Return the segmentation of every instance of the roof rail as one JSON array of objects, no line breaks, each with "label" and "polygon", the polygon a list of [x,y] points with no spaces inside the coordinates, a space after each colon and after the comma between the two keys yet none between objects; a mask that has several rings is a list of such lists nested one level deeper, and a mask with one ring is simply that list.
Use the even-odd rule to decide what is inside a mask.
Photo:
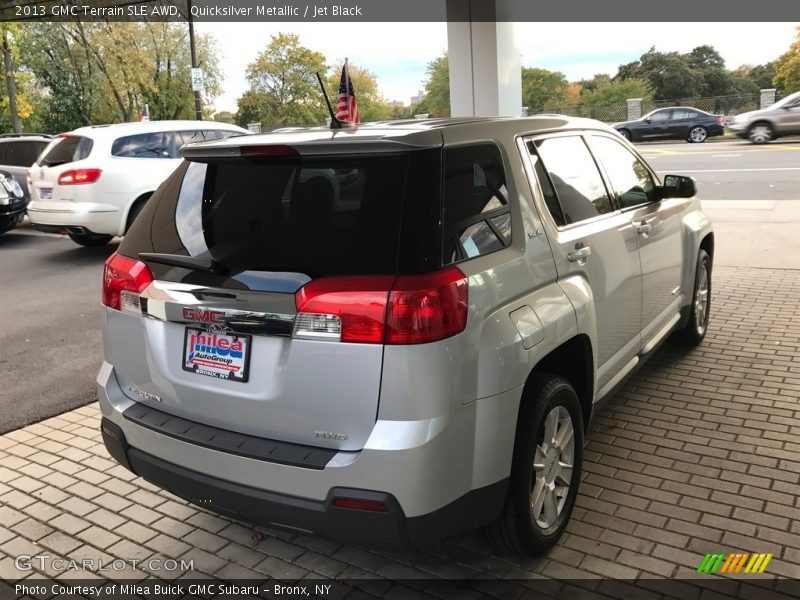
[{"label": "roof rail", "polygon": [[53,137],[49,134],[33,133],[7,133],[3,134],[0,134],[0,138],[6,138],[29,137],[34,136],[37,137],[44,137],[49,138]]}]

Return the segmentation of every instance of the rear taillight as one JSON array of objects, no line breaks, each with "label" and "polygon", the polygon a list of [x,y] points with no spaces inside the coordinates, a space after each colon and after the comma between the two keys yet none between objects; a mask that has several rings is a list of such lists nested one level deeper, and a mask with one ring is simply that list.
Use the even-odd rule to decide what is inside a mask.
[{"label": "rear taillight", "polygon": [[58,178],[57,183],[61,185],[69,185],[88,184],[93,183],[99,180],[102,170],[95,168],[84,168],[80,169],[73,169],[63,172]]},{"label": "rear taillight", "polygon": [[118,310],[122,310],[122,297],[125,292],[137,295],[147,287],[153,280],[152,274],[147,266],[142,262],[114,253],[109,257],[105,263],[102,294],[102,303],[107,307]]},{"label": "rear taillight", "polygon": [[717,121],[720,125],[724,125],[724,117],[721,115],[716,115],[716,119]]},{"label": "rear taillight", "polygon": [[297,314],[294,332],[295,337],[302,337],[322,339],[339,339],[344,342],[367,343],[382,343],[384,335],[386,309],[389,292],[395,279],[393,276],[353,276],[347,277],[324,278],[310,282],[296,293]]},{"label": "rear taillight", "polygon": [[442,271],[419,276],[403,276],[398,278],[390,294],[387,315],[386,344],[419,344],[443,339],[461,332],[466,327],[467,313],[467,280],[463,273],[455,266]]},{"label": "rear taillight", "polygon": [[442,271],[418,276],[359,276],[326,278],[312,281],[296,293],[297,315],[293,334],[295,338],[326,339],[357,343],[414,344],[428,343],[455,335],[465,328],[467,317],[467,279],[457,267],[451,267]]}]

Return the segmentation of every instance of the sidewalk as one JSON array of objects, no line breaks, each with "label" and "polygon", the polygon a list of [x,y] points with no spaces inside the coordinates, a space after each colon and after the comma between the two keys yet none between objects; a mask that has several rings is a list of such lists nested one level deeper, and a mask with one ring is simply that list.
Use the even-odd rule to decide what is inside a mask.
[{"label": "sidewalk", "polygon": [[[242,524],[204,512],[139,479],[109,459],[100,439],[98,406],[94,404],[0,436],[0,579],[59,574],[50,561],[44,570],[18,571],[13,560],[20,555],[47,555],[73,560],[128,561],[126,568],[93,575],[97,577],[222,578],[313,578],[370,579],[361,597],[398,597],[397,579],[423,591],[437,578],[475,580],[469,585],[483,594],[515,598],[500,580],[525,579],[533,589],[542,586],[541,578],[579,581],[598,577],[627,579],[662,577],[694,580],[704,554],[712,552],[758,552],[775,554],[764,576],[800,578],[800,334],[800,270],[716,268],[712,319],[706,343],[691,352],[668,344],[618,393],[592,425],[584,458],[584,478],[571,524],[558,546],[546,558],[528,559],[498,554],[479,533],[468,534],[421,551],[394,553],[351,547],[311,536],[269,532],[262,536]],[[147,566],[152,559],[193,561],[193,569],[156,570]],[[88,573],[65,572],[62,576],[88,578]],[[131,567],[130,561],[143,561],[146,570]]]}]

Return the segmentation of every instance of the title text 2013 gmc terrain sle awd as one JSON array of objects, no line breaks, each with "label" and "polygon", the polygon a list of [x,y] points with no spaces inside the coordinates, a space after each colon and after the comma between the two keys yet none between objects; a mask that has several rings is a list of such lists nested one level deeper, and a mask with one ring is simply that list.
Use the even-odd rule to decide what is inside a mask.
[{"label": "title text 2013 gmc terrain sle awd", "polygon": [[620,134],[595,121],[545,116],[522,119],[460,119],[380,123],[345,130],[305,129],[188,145],[182,151],[185,161],[151,198],[104,269],[105,355],[98,378],[104,441],[113,457],[135,473],[185,499],[250,522],[375,546],[417,546],[484,524],[496,541],[522,553],[543,553],[557,541],[569,518],[579,486],[585,427],[601,402],[670,334],[692,345],[703,340],[708,322],[714,240],[710,222],[695,198],[694,180],[672,174],[660,179]]}]

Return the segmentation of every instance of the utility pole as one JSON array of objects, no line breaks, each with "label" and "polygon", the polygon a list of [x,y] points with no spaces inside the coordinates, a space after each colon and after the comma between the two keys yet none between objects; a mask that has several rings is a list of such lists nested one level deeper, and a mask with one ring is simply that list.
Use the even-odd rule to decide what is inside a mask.
[{"label": "utility pole", "polygon": [[[191,58],[191,65],[193,69],[198,68],[196,53],[194,30],[192,14],[192,0],[187,0],[189,34]],[[198,90],[194,90],[195,115],[197,120],[202,120],[201,102],[200,91]]]}]

